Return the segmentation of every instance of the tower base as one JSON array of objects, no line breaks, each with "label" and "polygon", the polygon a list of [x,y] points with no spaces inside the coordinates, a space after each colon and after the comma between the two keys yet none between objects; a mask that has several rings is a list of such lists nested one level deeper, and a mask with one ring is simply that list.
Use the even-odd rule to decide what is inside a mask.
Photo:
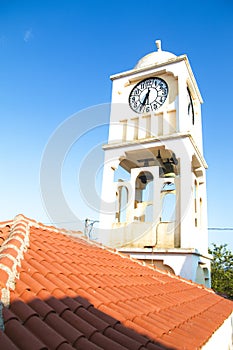
[{"label": "tower base", "polygon": [[121,248],[117,250],[120,252],[128,255],[132,258],[137,259],[152,267],[158,268],[192,281],[210,288],[211,286],[210,267],[211,257],[209,254],[205,255],[200,254],[197,250],[192,248],[188,249],[181,248],[177,249],[176,248],[170,249],[162,249],[156,248],[152,246],[148,246],[143,249],[139,248]]}]

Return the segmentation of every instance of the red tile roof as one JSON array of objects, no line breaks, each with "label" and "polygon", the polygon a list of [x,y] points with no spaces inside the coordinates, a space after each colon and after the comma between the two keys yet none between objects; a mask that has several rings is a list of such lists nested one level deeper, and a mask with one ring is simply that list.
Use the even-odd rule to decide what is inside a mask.
[{"label": "red tile roof", "polygon": [[12,349],[34,350],[41,349],[67,350],[72,349],[149,349],[153,350],[166,349],[199,349],[221,325],[233,310],[233,303],[217,295],[211,290],[159,270],[154,270],[128,257],[81,238],[74,237],[63,230],[43,225],[19,215],[14,220],[0,224],[0,278],[2,309],[0,307],[0,348],[5,350]]}]

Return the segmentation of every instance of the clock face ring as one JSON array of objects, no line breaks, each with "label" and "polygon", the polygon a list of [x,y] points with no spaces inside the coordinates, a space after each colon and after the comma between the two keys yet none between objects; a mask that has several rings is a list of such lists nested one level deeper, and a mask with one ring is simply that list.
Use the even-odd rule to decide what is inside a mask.
[{"label": "clock face ring", "polygon": [[156,110],[162,106],[166,99],[168,95],[168,86],[166,82],[162,79],[157,77],[153,77],[142,80],[138,83],[132,90],[129,96],[129,105],[132,110],[137,113],[147,113]]}]

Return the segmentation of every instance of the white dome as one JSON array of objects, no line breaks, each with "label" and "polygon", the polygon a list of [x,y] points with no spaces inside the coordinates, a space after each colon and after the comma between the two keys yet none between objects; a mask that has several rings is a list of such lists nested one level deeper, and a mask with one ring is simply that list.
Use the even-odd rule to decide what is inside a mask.
[{"label": "white dome", "polygon": [[156,44],[158,48],[158,51],[150,53],[140,59],[134,68],[136,68],[135,69],[157,64],[165,62],[172,58],[176,58],[177,56],[167,51],[163,51],[161,48],[161,42],[157,40]]}]

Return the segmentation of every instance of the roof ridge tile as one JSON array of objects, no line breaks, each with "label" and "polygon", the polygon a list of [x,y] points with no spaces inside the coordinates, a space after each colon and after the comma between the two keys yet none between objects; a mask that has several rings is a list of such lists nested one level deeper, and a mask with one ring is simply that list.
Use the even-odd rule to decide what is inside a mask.
[{"label": "roof ridge tile", "polygon": [[[29,237],[30,229],[29,225],[27,221],[23,221],[20,217],[16,217],[13,222],[10,231],[9,235],[2,245],[0,249],[0,267],[3,271],[7,272],[8,276],[4,286],[2,292],[0,292],[0,298],[4,305],[7,306],[10,304],[10,289],[14,290],[15,286],[15,280],[18,276],[17,267],[21,265],[21,261],[23,258],[24,254],[28,248],[29,244]],[[9,253],[9,249],[12,249],[16,251],[16,255],[11,255],[11,258]]]}]

